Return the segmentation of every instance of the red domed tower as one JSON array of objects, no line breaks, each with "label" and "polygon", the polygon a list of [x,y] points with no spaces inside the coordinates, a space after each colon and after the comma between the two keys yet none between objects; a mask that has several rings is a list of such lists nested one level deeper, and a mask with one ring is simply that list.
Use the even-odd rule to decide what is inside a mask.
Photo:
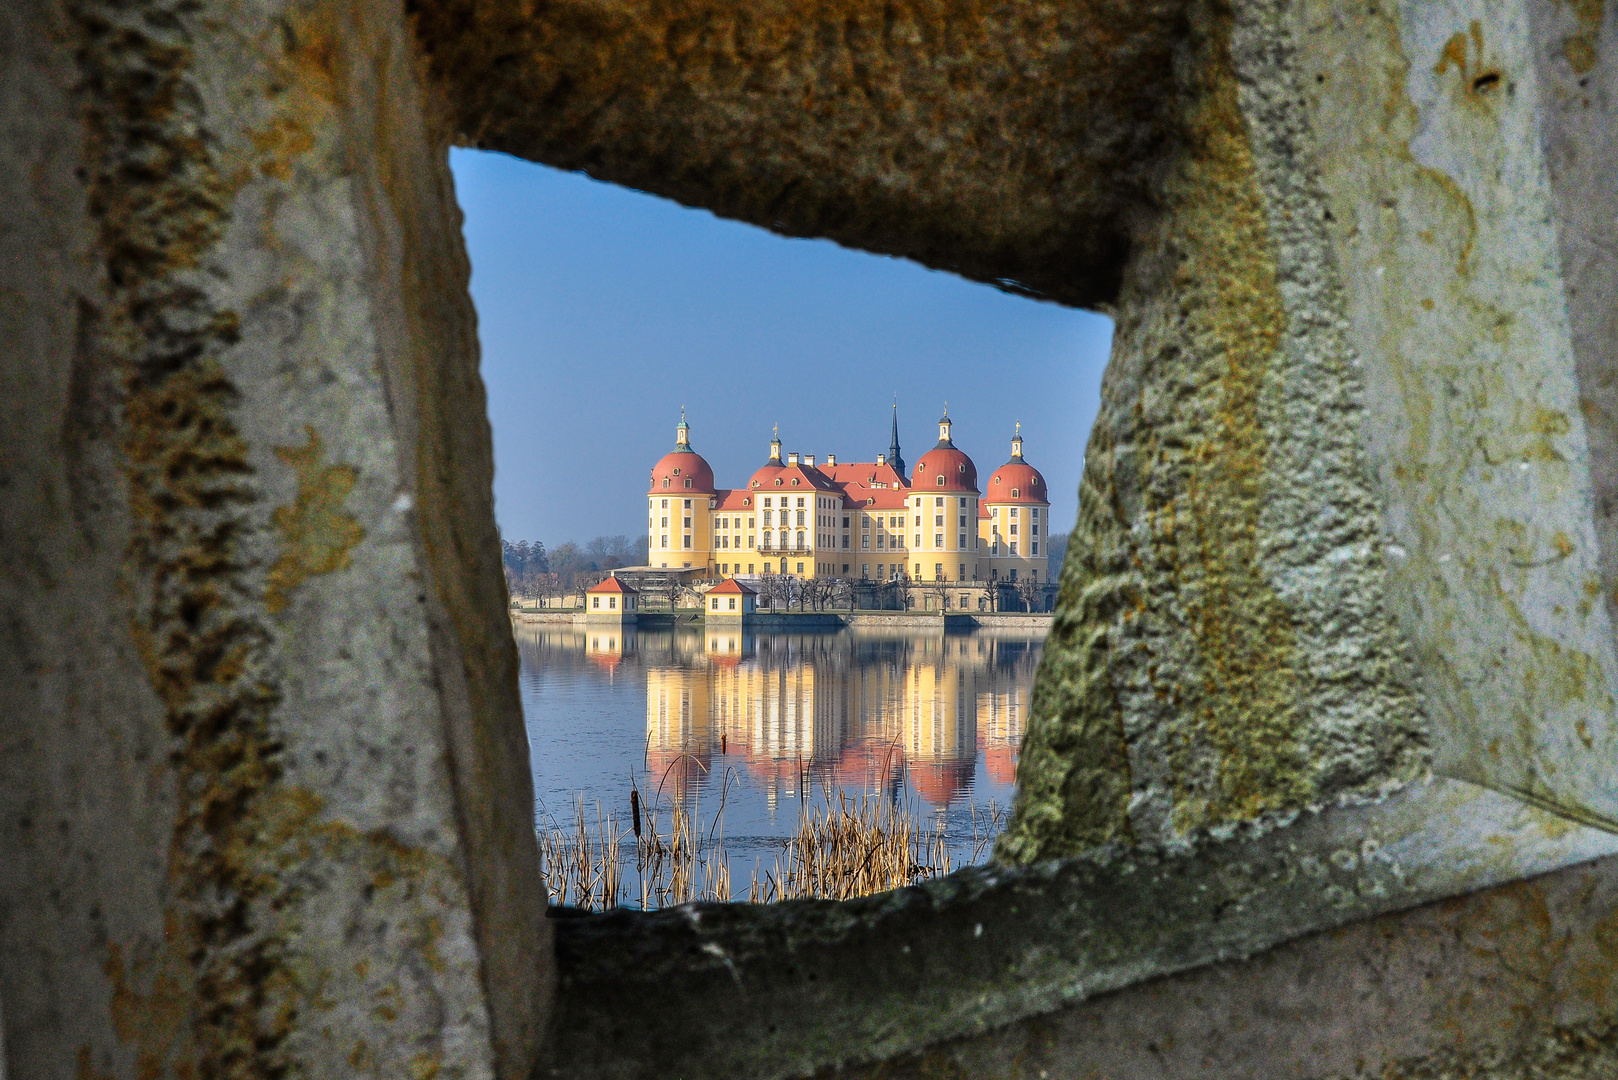
[{"label": "red domed tower", "polygon": [[710,561],[710,510],[717,495],[713,471],[704,458],[691,448],[688,427],[683,408],[675,448],[660,459],[652,469],[648,497],[649,563],[653,566],[676,567],[706,567]]},{"label": "red domed tower", "polygon": [[711,494],[715,493],[714,474],[706,460],[692,449],[689,439],[689,427],[682,408],[682,415],[677,430],[676,446],[659,460],[652,470],[649,494],[675,495],[680,493]]},{"label": "red domed tower", "polygon": [[[980,524],[980,548],[986,556],[990,579],[1013,586],[1030,582],[1048,586],[1052,577],[1048,568],[1049,504],[1046,482],[1038,470],[1025,461],[1019,422],[1012,443],[1011,459],[990,476],[982,501],[983,510]],[[1029,605],[1028,597],[1014,597],[1008,592],[1002,601]],[[1048,594],[1039,600],[1041,606],[1048,606]]]},{"label": "red domed tower", "polygon": [[976,576],[979,539],[977,525],[979,514],[976,466],[968,455],[954,446],[951,435],[952,423],[946,411],[939,423],[939,442],[918,461],[912,476],[909,506],[912,576],[917,581],[964,581]]}]

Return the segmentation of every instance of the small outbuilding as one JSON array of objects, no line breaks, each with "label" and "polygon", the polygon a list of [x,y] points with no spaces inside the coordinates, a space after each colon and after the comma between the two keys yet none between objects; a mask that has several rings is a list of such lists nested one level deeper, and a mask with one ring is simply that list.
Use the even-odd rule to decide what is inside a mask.
[{"label": "small outbuilding", "polygon": [[612,575],[586,590],[585,599],[586,603],[585,612],[589,624],[608,623],[619,625],[628,625],[636,623],[638,615],[638,592]]},{"label": "small outbuilding", "polygon": [[731,622],[741,622],[756,613],[757,590],[733,578],[728,578],[708,591],[705,596],[704,609],[707,624]]}]

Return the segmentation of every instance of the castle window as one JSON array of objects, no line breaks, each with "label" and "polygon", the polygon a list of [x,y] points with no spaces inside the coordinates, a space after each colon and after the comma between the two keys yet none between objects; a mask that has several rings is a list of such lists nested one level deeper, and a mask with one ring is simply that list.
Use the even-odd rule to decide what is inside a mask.
[{"label": "castle window", "polygon": [[937,486],[944,486],[945,480],[944,476],[940,474],[937,479]]},{"label": "castle window", "polygon": [[600,596],[592,597],[592,607],[596,609],[600,609]]},{"label": "castle window", "polygon": [[669,503],[668,499],[665,498],[661,500],[661,506],[666,509],[668,507]]},{"label": "castle window", "polygon": [[616,609],[617,605],[617,597],[609,597],[609,609]]},{"label": "castle window", "polygon": [[801,508],[805,506],[805,499],[801,497],[797,501],[797,506]]},{"label": "castle window", "polygon": [[671,482],[669,478],[664,478],[662,482],[662,488],[667,489],[671,486]]},{"label": "castle window", "polygon": [[792,486],[799,486],[800,480],[795,477],[792,481]]},{"label": "castle window", "polygon": [[684,509],[690,509],[692,505],[692,502],[689,498],[684,501]]},{"label": "castle window", "polygon": [[679,476],[681,472],[680,468],[676,468],[672,471],[674,476]]},{"label": "castle window", "polygon": [[779,477],[775,479],[775,486],[782,486],[783,480]]},{"label": "castle window", "polygon": [[1013,488],[1011,493],[1013,498],[1019,497],[1019,489]]},{"label": "castle window", "polygon": [[998,475],[993,478],[993,484],[998,485],[1001,483],[1000,478]]},{"label": "castle window", "polygon": [[720,606],[718,597],[711,597],[711,610],[719,610]]},{"label": "castle window", "polygon": [[1039,553],[1039,545],[1037,541],[1032,541],[1030,547],[1030,552],[1032,556],[1037,556]]},{"label": "castle window", "polygon": [[735,610],[737,606],[737,601],[735,597],[730,597],[728,606],[730,610]]},{"label": "castle window", "polygon": [[693,484],[691,479],[687,478],[685,481],[685,488],[689,489],[692,488]]},{"label": "castle window", "polygon": [[750,498],[744,498],[742,501],[744,507],[752,505]]},{"label": "castle window", "polygon": [[959,464],[958,468],[958,472],[964,475],[966,471],[966,466],[964,462]]}]

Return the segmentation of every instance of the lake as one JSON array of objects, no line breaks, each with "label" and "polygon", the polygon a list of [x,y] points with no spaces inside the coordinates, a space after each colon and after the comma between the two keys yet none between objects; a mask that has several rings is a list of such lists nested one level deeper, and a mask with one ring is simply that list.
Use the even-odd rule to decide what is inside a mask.
[{"label": "lake", "polygon": [[521,658],[522,697],[533,762],[537,825],[571,826],[581,796],[592,819],[598,809],[629,821],[631,783],[666,807],[679,802],[707,829],[723,801],[724,846],[734,875],[745,881],[757,860],[767,867],[798,822],[799,805],[826,792],[880,797],[909,807],[944,834],[956,866],[972,860],[975,807],[979,832],[988,807],[1008,808],[1015,789],[1015,769],[1042,639],[996,629],[947,634],[863,629],[781,633],[704,630],[700,624],[658,629],[597,630],[519,623],[513,627]]}]

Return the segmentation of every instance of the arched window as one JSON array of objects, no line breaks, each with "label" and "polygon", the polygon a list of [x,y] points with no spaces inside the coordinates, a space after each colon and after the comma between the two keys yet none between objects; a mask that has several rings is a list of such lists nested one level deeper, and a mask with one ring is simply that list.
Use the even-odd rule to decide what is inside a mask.
[{"label": "arched window", "polygon": [[1019,497],[1019,488],[1012,488],[1011,494],[1013,498]]},{"label": "arched window", "polygon": [[670,478],[664,478],[662,482],[662,487],[667,490],[671,484]]},{"label": "arched window", "polygon": [[945,478],[941,473],[937,478],[937,486],[944,486],[945,482]]},{"label": "arched window", "polygon": [[685,481],[685,488],[689,489],[692,488],[693,484],[692,480],[688,477]]}]

